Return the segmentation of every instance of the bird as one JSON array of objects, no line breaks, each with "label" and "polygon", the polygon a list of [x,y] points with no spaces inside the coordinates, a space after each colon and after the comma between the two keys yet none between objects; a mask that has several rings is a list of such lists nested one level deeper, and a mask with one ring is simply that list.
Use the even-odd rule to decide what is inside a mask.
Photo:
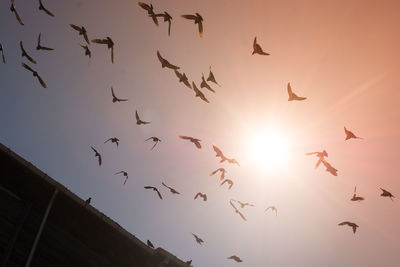
[{"label": "bird", "polygon": [[152,186],[146,186],[143,188],[148,189],[153,189],[151,190],[156,191],[160,199],[163,199],[161,194],[157,188]]},{"label": "bird", "polygon": [[195,234],[192,233],[192,235],[193,235],[195,239],[198,244],[202,245],[203,242],[204,244],[204,240],[199,237]]},{"label": "bird", "polygon": [[180,67],[173,65],[167,60],[163,58],[158,50],[157,51],[157,56],[160,62],[161,62],[162,68],[166,67],[171,69],[176,70],[180,68]]},{"label": "bird", "polygon": [[167,188],[169,189],[172,194],[181,194],[173,188],[167,185],[163,182],[162,181],[162,185]]},{"label": "bird", "polygon": [[46,9],[42,3],[42,0],[39,0],[39,10],[43,10],[46,14],[52,17],[54,17],[54,14],[47,9]]},{"label": "bird", "polygon": [[204,101],[207,103],[209,103],[209,101],[204,95],[197,87],[193,81],[192,83],[192,87],[196,94],[195,97],[199,97]]},{"label": "bird", "polygon": [[10,11],[14,13],[16,17],[16,18],[20,25],[24,25],[24,24],[21,19],[15,7],[14,0],[11,0],[11,2]]},{"label": "bird", "polygon": [[150,140],[153,139],[151,140],[155,143],[154,144],[151,149],[152,151],[153,149],[158,143],[158,142],[162,142],[161,141],[158,137],[151,137],[145,140],[146,141]]},{"label": "bird", "polygon": [[275,211],[277,217],[277,208],[274,206],[270,206],[266,208],[265,212],[269,210],[270,209],[273,211]]},{"label": "bird", "polygon": [[316,170],[320,164],[325,157],[328,157],[328,152],[327,154],[326,150],[321,151],[323,152],[313,152],[305,153],[305,155],[313,155],[315,154],[319,159],[316,164],[315,167]]},{"label": "bird", "polygon": [[164,22],[168,22],[168,36],[170,36],[170,32],[172,20],[172,18],[170,14],[168,12],[164,11],[164,13],[157,14],[154,16],[158,17],[162,17],[164,18]]},{"label": "bird", "polygon": [[289,95],[288,101],[292,101],[294,100],[301,101],[307,99],[306,97],[300,97],[298,96],[294,93],[293,92],[291,87],[290,82],[287,85],[288,96]]},{"label": "bird", "polygon": [[322,162],[326,168],[326,171],[330,172],[332,175],[337,176],[337,171],[339,171],[332,166],[325,160],[322,160]]},{"label": "bird", "polygon": [[119,140],[120,141],[117,137],[113,137],[108,139],[104,142],[104,144],[110,141],[113,143],[115,143],[118,148],[119,144]]},{"label": "bird", "polygon": [[252,55],[256,54],[263,55],[271,55],[268,53],[264,52],[260,45],[257,42],[257,37],[255,37],[253,43],[253,50]]},{"label": "bird", "polygon": [[125,175],[125,179],[123,185],[125,185],[128,179],[128,173],[125,171],[120,171],[116,173],[113,175],[123,174],[124,177]]},{"label": "bird", "polygon": [[183,82],[188,88],[192,89],[192,86],[191,86],[185,73],[182,74],[175,69],[174,71],[176,75],[179,79],[179,82]]},{"label": "bird", "polygon": [[344,129],[346,136],[345,141],[349,139],[364,139],[362,138],[357,136],[352,132],[346,129],[348,128],[344,127]]},{"label": "bird", "polygon": [[236,261],[237,262],[243,262],[243,260],[239,259],[241,258],[235,255],[229,257],[226,259],[232,259]]},{"label": "bird", "polygon": [[45,50],[50,51],[55,49],[51,48],[50,48],[42,46],[41,46],[40,42],[41,44],[41,33],[39,33],[37,44],[37,45],[36,49],[39,50]]},{"label": "bird", "polygon": [[89,56],[87,57],[91,58],[91,52],[88,46],[86,45],[80,45],[85,51],[85,56]]},{"label": "bird", "polygon": [[136,124],[139,125],[144,124],[148,124],[151,122],[142,121],[139,117],[137,110],[136,110],[135,114],[136,118]]},{"label": "bird", "polygon": [[84,38],[87,43],[88,44],[90,45],[89,39],[87,33],[87,31],[84,26],[79,27],[79,26],[72,24],[69,25],[75,30],[79,32],[79,35],[83,35]]},{"label": "bird", "polygon": [[209,74],[207,80],[208,81],[212,82],[218,85],[219,86],[220,86],[218,82],[217,82],[213,73],[211,70],[211,65],[210,68]]},{"label": "bird", "polygon": [[221,186],[226,183],[230,184],[229,185],[228,191],[229,190],[232,188],[233,184],[234,184],[232,180],[228,179],[226,179],[219,185]]},{"label": "bird", "polygon": [[153,6],[152,4],[148,5],[148,4],[142,2],[138,2],[138,5],[147,11],[149,16],[153,19],[153,21],[157,27],[159,25],[158,22],[157,18],[153,10]]},{"label": "bird", "polygon": [[23,46],[23,42],[21,40],[20,43],[20,48],[22,52],[22,57],[26,57],[31,63],[36,64],[38,63],[30,56],[28,54],[25,50]]},{"label": "bird", "polygon": [[154,249],[154,246],[150,240],[147,240],[147,245],[152,248]]},{"label": "bird", "polygon": [[240,215],[240,216],[244,221],[248,221],[247,220],[244,215],[240,212],[232,202],[233,201],[230,201],[230,205],[234,208],[235,212]]},{"label": "bird", "polygon": [[179,138],[186,140],[190,140],[190,142],[194,143],[197,148],[200,149],[201,149],[201,145],[200,142],[201,140],[199,139],[187,136],[179,136]]},{"label": "bird", "polygon": [[102,157],[98,151],[92,146],[91,145],[91,149],[95,152],[95,157],[98,157],[98,163],[100,167],[102,163]]},{"label": "bird", "polygon": [[395,196],[391,193],[388,191],[382,188],[380,188],[382,191],[381,196],[384,197],[389,197],[393,202],[393,198],[395,198]]},{"label": "bird", "polygon": [[32,72],[34,77],[37,77],[38,81],[39,81],[43,88],[47,88],[47,85],[46,84],[36,71],[34,70],[26,64],[24,63],[22,63],[22,66],[26,69]]},{"label": "bird", "polygon": [[90,204],[91,200],[91,197],[89,197],[85,202],[85,206]]},{"label": "bird", "polygon": [[113,87],[111,87],[111,91],[113,99],[112,100],[113,103],[117,102],[128,101],[128,99],[121,99],[116,97],[114,92]]},{"label": "bird", "polygon": [[352,229],[354,234],[356,233],[357,227],[360,227],[356,224],[348,221],[345,221],[338,224],[340,226],[344,225],[348,225],[348,226],[352,227]]},{"label": "bird", "polygon": [[198,24],[198,28],[200,36],[201,38],[203,35],[203,26],[202,22],[203,20],[202,16],[198,13],[195,13],[195,15],[190,15],[192,14],[186,15],[182,15],[181,17],[186,19],[193,20],[195,24]]},{"label": "bird", "polygon": [[220,178],[221,182],[224,178],[225,177],[225,173],[228,172],[223,168],[218,168],[218,169],[210,173],[210,177],[211,176],[217,173],[217,172],[221,172]]},{"label": "bird", "polygon": [[221,158],[220,163],[225,162],[223,161],[228,161],[229,163],[236,164],[239,166],[241,165],[237,162],[237,160],[232,158],[232,159],[227,158],[219,148],[214,144],[213,143],[213,148],[216,153],[216,157],[220,157]]},{"label": "bird", "polygon": [[239,203],[239,204],[242,209],[246,206],[249,206],[254,207],[254,204],[252,204],[245,202],[246,203],[239,201],[236,202]]},{"label": "bird", "polygon": [[200,85],[201,88],[205,88],[215,93],[215,89],[214,91],[206,81],[203,72],[202,74],[202,81]]},{"label": "bird", "polygon": [[93,43],[102,44],[106,44],[108,49],[111,49],[111,62],[114,63],[114,44],[113,40],[109,37],[104,38],[106,39],[94,39],[90,41]]},{"label": "bird", "polygon": [[3,48],[2,44],[0,44],[0,49],[2,56],[2,60],[5,65],[6,63],[4,52],[4,46]]},{"label": "bird", "polygon": [[360,196],[356,196],[356,187],[355,185],[353,196],[350,200],[353,201],[361,201],[365,199],[365,198]]},{"label": "bird", "polygon": [[195,195],[194,199],[198,199],[196,198],[199,197],[203,198],[203,201],[207,201],[207,195],[200,192],[199,192]]}]

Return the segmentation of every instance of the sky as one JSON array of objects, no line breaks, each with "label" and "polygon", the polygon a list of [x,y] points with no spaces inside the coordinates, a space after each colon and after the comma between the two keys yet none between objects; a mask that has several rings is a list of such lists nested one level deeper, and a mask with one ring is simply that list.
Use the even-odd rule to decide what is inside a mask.
[{"label": "sky", "polygon": [[[144,242],[148,239],[185,261],[192,258],[194,266],[234,266],[239,264],[226,258],[237,254],[243,261],[242,266],[399,266],[400,200],[380,197],[381,187],[400,197],[399,165],[400,109],[398,104],[400,67],[399,1],[345,0],[260,1],[231,0],[205,1],[184,0],[152,1],[156,13],[167,11],[173,18],[170,38],[164,21],[157,27],[135,1],[78,0],[64,1],[42,1],[55,15],[54,19],[39,11],[37,1],[15,0],[16,7],[25,25],[21,27],[9,9],[10,1],[0,1],[0,42],[5,50],[7,64],[0,64],[1,95],[0,102],[0,141],[83,199],[92,198],[92,205]],[[203,102],[179,81],[173,71],[162,67],[156,56],[157,50],[199,85],[202,72],[207,77],[210,66],[221,87],[213,86],[216,94],[202,89],[210,103]],[[81,45],[85,41],[70,27],[70,23],[85,26],[90,39],[111,37],[115,44],[115,63],[111,64],[109,51],[103,45],[91,44],[92,58],[85,57]],[[303,154],[324,149],[329,153],[328,161],[338,170],[338,177],[332,176],[321,167],[314,169],[317,158]],[[218,177],[208,175],[218,167],[224,167],[235,184],[230,191],[220,184]],[[228,203],[231,198],[256,204],[241,210],[248,220],[243,222]],[[196,12],[203,16],[204,34],[200,39],[196,24],[179,16]],[[218,162],[211,144],[216,144],[227,156],[236,158],[241,166]],[[21,65],[22,61],[35,68],[47,84],[46,90]],[[305,101],[287,101],[286,85],[288,81],[297,95],[308,97]],[[192,143],[179,139],[179,134],[201,138],[202,149],[196,149]],[[251,55],[254,36],[269,56]],[[21,58],[19,40],[38,64],[34,65]],[[281,138],[254,149],[254,141],[270,137],[266,132]],[[41,31],[42,46],[54,47],[54,51],[36,51],[36,39]],[[345,141],[344,125],[363,139]],[[343,221],[351,221],[360,225],[355,235],[349,227],[337,225]],[[103,156],[103,165],[99,167],[90,146],[94,146]],[[151,124],[138,126],[134,116],[135,110]],[[148,185],[159,187],[164,199],[160,200],[154,192],[142,188]],[[152,143],[143,141],[153,135],[163,140],[151,151]],[[361,202],[350,202],[355,184],[358,194],[366,198]],[[112,103],[111,85],[118,97],[130,99],[122,103]],[[129,180],[123,186],[123,177],[113,175],[121,169],[129,172]],[[173,195],[161,185],[162,180],[182,194]],[[197,192],[207,193],[207,202],[192,199]],[[120,139],[119,147],[103,141],[115,136]],[[198,245],[190,233],[195,233],[206,242]],[[278,215],[264,209],[271,205],[278,207]]]}]

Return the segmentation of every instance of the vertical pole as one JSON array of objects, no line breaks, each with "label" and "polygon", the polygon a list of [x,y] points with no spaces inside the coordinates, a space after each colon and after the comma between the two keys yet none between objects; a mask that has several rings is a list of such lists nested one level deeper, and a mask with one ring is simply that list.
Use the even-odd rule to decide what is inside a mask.
[{"label": "vertical pole", "polygon": [[29,267],[35,251],[39,240],[41,236],[43,229],[52,206],[54,202],[56,196],[58,192],[58,189],[55,189],[51,199],[48,205],[45,213],[40,226],[38,232],[36,236],[32,247],[27,261],[25,265],[25,267]]}]

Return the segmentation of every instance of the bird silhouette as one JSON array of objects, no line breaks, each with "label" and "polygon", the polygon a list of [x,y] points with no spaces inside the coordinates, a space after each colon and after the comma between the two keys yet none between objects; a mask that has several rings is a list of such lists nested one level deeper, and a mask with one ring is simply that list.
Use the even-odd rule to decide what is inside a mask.
[{"label": "bird silhouette", "polygon": [[120,141],[117,137],[113,137],[108,139],[104,142],[104,144],[110,141],[113,143],[115,143],[118,148],[119,144],[119,140]]},{"label": "bird silhouette", "polygon": [[207,103],[209,103],[209,101],[201,91],[199,90],[194,82],[192,82],[192,87],[195,93],[196,93],[195,96],[195,97],[199,97],[204,101]]},{"label": "bird silhouette", "polygon": [[164,22],[168,22],[168,36],[170,36],[170,32],[172,20],[172,18],[168,12],[164,11],[164,13],[154,15],[157,17],[162,17],[164,18]]},{"label": "bird silhouette", "polygon": [[391,193],[388,191],[382,188],[380,188],[382,191],[381,196],[384,197],[389,197],[393,202],[393,198],[395,198],[395,196]]},{"label": "bird silhouette", "polygon": [[237,202],[240,206],[242,209],[246,207],[247,206],[255,207],[253,206],[255,205],[247,202],[242,202],[237,200],[231,199],[231,201]]},{"label": "bird silhouette", "polygon": [[220,86],[218,82],[217,82],[213,73],[211,70],[211,65],[210,67],[209,74],[207,80],[208,81],[212,82],[218,85],[219,86]]},{"label": "bird silhouette", "polygon": [[52,17],[54,17],[54,14],[47,9],[46,9],[42,3],[42,0],[39,0],[39,10],[43,10],[46,14]]},{"label": "bird silhouette", "polygon": [[112,100],[113,103],[118,102],[128,101],[128,99],[121,99],[116,97],[114,92],[113,87],[111,87],[111,91],[113,99]]},{"label": "bird silhouette", "polygon": [[98,159],[98,163],[100,167],[102,163],[102,157],[98,151],[92,146],[91,145],[91,149],[95,152],[95,157],[99,158]]},{"label": "bird silhouette", "polygon": [[15,7],[14,0],[11,0],[11,2],[10,11],[14,13],[16,17],[16,18],[20,25],[24,25],[24,24],[21,19]]},{"label": "bird silhouette", "polygon": [[69,25],[75,30],[79,32],[79,35],[83,35],[84,38],[87,43],[88,44],[90,45],[89,39],[87,33],[87,32],[84,26],[79,27],[79,26],[72,24]]},{"label": "bird silhouette", "polygon": [[355,186],[353,195],[351,199],[349,200],[354,201],[360,201],[364,200],[364,197],[358,196],[356,196],[356,189],[357,187]]},{"label": "bird silhouette", "polygon": [[85,56],[89,56],[87,57],[91,58],[91,52],[88,46],[86,45],[80,45],[85,51]]},{"label": "bird silhouette", "polygon": [[265,212],[269,210],[270,209],[273,211],[275,211],[277,217],[277,208],[274,206],[270,206],[266,208]]},{"label": "bird silhouette", "polygon": [[148,246],[154,249],[154,246],[150,240],[147,240],[147,246]]},{"label": "bird silhouette", "polygon": [[319,159],[316,164],[315,167],[316,170],[320,164],[325,157],[328,157],[328,153],[324,150],[321,152],[313,152],[305,153],[305,155],[313,155],[315,154]]},{"label": "bird silhouette", "polygon": [[4,51],[4,46],[3,48],[2,44],[0,44],[0,52],[1,50],[3,64],[6,64],[5,56]]},{"label": "bird silhouette", "polygon": [[143,188],[147,189],[151,189],[156,192],[157,192],[159,198],[162,199],[163,199],[161,194],[157,188],[152,186],[146,186]]},{"label": "bird silhouette", "polygon": [[195,195],[194,199],[197,199],[199,197],[203,198],[203,201],[207,201],[207,195],[200,192],[199,192]]},{"label": "bird silhouette", "polygon": [[116,173],[113,175],[123,174],[123,175],[125,178],[123,185],[125,185],[128,179],[128,173],[125,171],[120,171]]},{"label": "bird silhouette", "polygon": [[21,55],[22,57],[26,57],[31,63],[36,64],[38,63],[30,56],[28,54],[24,48],[23,46],[23,42],[21,40],[20,42],[20,48],[22,53]]},{"label": "bird silhouette", "polygon": [[181,194],[173,188],[167,185],[163,182],[162,181],[162,185],[167,188],[169,189],[172,194]]},{"label": "bird silhouette", "polygon": [[348,128],[344,127],[344,129],[346,136],[345,141],[349,139],[364,139],[362,138],[357,136],[352,132],[346,129]]},{"label": "bird silhouette", "polygon": [[39,33],[37,44],[37,45],[36,49],[39,50],[45,50],[49,51],[54,50],[53,48],[49,48],[47,47],[41,46],[41,33]]},{"label": "bird silhouette", "polygon": [[243,260],[239,259],[241,258],[235,255],[229,257],[226,259],[232,259],[236,261],[237,262],[243,262]]},{"label": "bird silhouette", "polygon": [[179,82],[183,82],[188,88],[192,89],[192,86],[191,86],[185,73],[182,74],[175,69],[174,71],[176,75],[179,79]]},{"label": "bird silhouette", "polygon": [[211,176],[217,173],[217,172],[221,172],[220,178],[221,182],[224,178],[225,177],[225,173],[228,172],[223,168],[218,168],[218,169],[214,171],[209,175]]},{"label": "bird silhouette", "polygon": [[202,245],[203,242],[204,244],[204,240],[199,237],[195,234],[192,233],[192,235],[193,235],[195,239],[198,244]]},{"label": "bird silhouette", "polygon": [[203,72],[202,74],[202,81],[200,85],[201,88],[205,88],[215,93],[215,89],[214,91],[206,81]]},{"label": "bird silhouette", "polygon": [[183,15],[180,17],[190,20],[194,20],[194,23],[197,24],[198,24],[198,28],[200,36],[201,38],[203,35],[203,25],[202,23],[203,19],[199,13],[195,13],[195,15],[190,15],[192,14],[187,15]]},{"label": "bird silhouette", "polygon": [[292,101],[294,100],[301,101],[307,99],[306,97],[300,97],[298,96],[294,93],[293,93],[290,83],[290,81],[287,86],[288,95],[289,95],[288,101]]},{"label": "bird silhouette", "polygon": [[227,161],[232,164],[237,164],[239,167],[240,165],[237,160],[233,158],[231,159],[226,157],[221,150],[222,149],[220,149],[214,144],[213,143],[213,148],[216,153],[216,157],[220,157],[221,158],[220,163],[225,162],[223,161]]},{"label": "bird silhouette", "polygon": [[109,37],[104,38],[106,39],[94,39],[90,42],[100,44],[106,44],[108,49],[111,49],[111,62],[114,63],[114,44],[113,40]]},{"label": "bird silhouette", "polygon": [[150,16],[157,27],[159,25],[158,22],[156,14],[155,14],[153,9],[154,9],[152,4],[148,5],[148,4],[142,2],[138,2],[138,5],[144,9],[148,12],[149,18]]},{"label": "bird silhouette", "polygon": [[180,67],[173,65],[167,60],[163,58],[158,50],[157,51],[157,56],[160,62],[161,62],[162,68],[166,67],[171,69],[176,70],[180,68]]},{"label": "bird silhouette", "polygon": [[197,148],[200,149],[201,149],[201,145],[200,142],[201,140],[199,139],[187,136],[179,136],[179,138],[186,140],[190,140],[190,142],[194,143]]},{"label": "bird silhouette", "polygon": [[42,86],[43,88],[47,88],[47,85],[46,84],[36,71],[34,70],[26,64],[24,63],[22,63],[22,66],[26,69],[32,72],[33,76],[36,77]]},{"label": "bird silhouette", "polygon": [[85,202],[85,206],[89,205],[91,202],[91,197],[89,197]]},{"label": "bird silhouette", "polygon": [[256,54],[263,55],[271,55],[267,53],[263,51],[263,50],[259,44],[257,42],[257,37],[255,37],[253,43],[253,50],[252,55]]},{"label": "bird silhouette", "polygon": [[230,184],[229,185],[228,190],[230,190],[234,184],[232,180],[228,179],[226,179],[219,185],[221,186],[226,183]]},{"label": "bird silhouette", "polygon": [[136,119],[136,124],[139,125],[144,124],[148,124],[151,122],[143,121],[141,120],[138,114],[137,109],[135,113]]},{"label": "bird silhouette", "polygon": [[353,232],[355,235],[357,228],[358,227],[360,227],[356,224],[348,221],[343,221],[345,222],[342,222],[338,224],[339,226],[348,225],[350,227],[352,227]]},{"label": "bird silhouette", "polygon": [[151,140],[155,143],[154,144],[151,149],[152,151],[153,149],[158,143],[159,142],[161,142],[161,140],[157,137],[151,137],[145,140],[146,141]]},{"label": "bird silhouette", "polygon": [[322,162],[326,168],[326,171],[330,172],[332,175],[337,176],[337,171],[339,171],[332,166],[325,160],[322,160]]},{"label": "bird silhouette", "polygon": [[233,201],[230,201],[230,205],[234,208],[235,212],[235,213],[239,214],[241,218],[245,221],[247,221],[247,220],[244,215],[240,212],[232,202]]}]

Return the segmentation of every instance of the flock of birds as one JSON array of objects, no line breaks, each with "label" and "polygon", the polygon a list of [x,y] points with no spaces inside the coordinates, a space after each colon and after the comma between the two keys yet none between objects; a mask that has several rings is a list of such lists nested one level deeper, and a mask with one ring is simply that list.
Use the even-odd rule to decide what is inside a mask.
[{"label": "flock of birds", "polygon": [[[205,96],[203,92],[199,90],[194,81],[190,83],[188,78],[185,73],[178,71],[181,67],[172,64],[157,51],[157,57],[161,64],[161,68],[167,68],[173,70],[180,82],[195,92],[195,96],[208,103],[210,102]],[[114,63],[114,42],[109,36],[102,39],[97,39],[89,40],[87,31],[84,26],[78,26],[70,23],[71,28],[79,33],[87,44],[81,46],[84,50],[85,56],[91,57],[90,43],[107,45],[111,53],[111,62]],[[147,11],[147,15],[152,19],[155,25],[159,26],[158,18],[162,18],[164,22],[168,22],[168,37],[171,33],[172,16],[166,11],[163,13],[155,13],[153,5],[141,2],[137,2],[139,6]],[[333,167],[326,159],[328,155],[327,151],[323,150],[322,152],[314,152],[306,153],[306,155],[315,155],[318,159],[315,168],[316,170],[322,162],[328,172],[337,177],[338,170]],[[243,221],[247,220],[242,211],[246,206],[253,207],[256,205],[247,202],[231,199],[229,202],[235,213],[238,214]],[[221,167],[211,172],[209,176],[213,176],[219,173],[220,187],[227,183],[229,191],[234,185],[234,182],[230,179],[224,178],[227,172],[226,169]],[[208,82],[220,86],[215,77],[210,67],[209,74],[207,80],[202,73],[200,88],[205,88],[214,93],[216,92]],[[203,35],[203,17],[198,13],[180,16],[185,19],[191,20],[198,25],[198,31],[201,38]],[[225,155],[220,148],[213,144],[213,148],[220,163],[226,162],[240,166],[239,162],[234,158],[230,158]],[[288,101],[305,101],[307,97],[297,96],[293,91],[289,82],[287,85]],[[253,43],[253,50],[252,55],[256,54],[266,56],[271,55],[263,50],[255,37]],[[35,70],[25,63],[21,65],[35,76],[43,88],[47,87],[43,79]],[[179,136],[180,139],[192,142],[197,149],[202,149],[201,140],[197,138],[188,136]],[[20,41],[21,56],[33,64],[37,64],[36,60],[30,56],[25,49],[22,41]],[[14,13],[16,18],[20,25],[24,25],[21,18],[18,14],[14,0],[11,0],[10,11]],[[344,127],[345,137],[345,141],[352,139],[363,139],[357,136],[351,131]],[[39,33],[36,50],[51,51],[55,49],[41,45],[41,35]],[[355,222],[344,221],[338,224],[340,226],[346,225],[352,228],[354,234],[359,227]],[[112,102],[116,103],[128,101],[127,99],[117,97],[112,86],[111,89]],[[136,125],[145,125],[152,122],[142,120],[137,110],[135,111]],[[102,166],[102,156],[96,148],[91,146],[99,166]],[[54,14],[43,6],[42,0],[39,0],[39,10],[54,18]],[[160,138],[153,136],[144,140],[153,142],[152,150],[161,142]],[[162,200],[163,198],[159,188],[148,185],[144,189],[152,190],[157,194],[158,198]],[[127,183],[129,175],[126,171],[120,170],[113,175],[120,175],[124,177],[123,186]],[[363,201],[364,197],[357,195],[357,188],[355,185],[353,195],[350,201]],[[392,201],[395,196],[386,189],[380,188],[382,192],[380,196],[390,198]],[[109,137],[103,144],[110,142],[118,147],[120,140],[116,137]],[[203,201],[207,201],[207,193],[199,192],[194,195],[194,200],[200,197]],[[173,194],[180,194],[177,190],[161,181],[161,185],[169,190]],[[2,57],[2,62],[6,65],[5,49],[0,42],[0,50]],[[192,233],[195,240],[198,244],[202,245],[205,241],[196,234]],[[275,206],[268,206],[265,211],[271,210],[277,217],[278,211]],[[233,255],[227,258],[239,262],[243,261],[238,255]],[[147,246],[154,248],[154,246],[150,240],[147,240]],[[90,204],[92,198],[88,198],[85,204]],[[186,262],[190,266],[193,261],[190,260]]]}]

